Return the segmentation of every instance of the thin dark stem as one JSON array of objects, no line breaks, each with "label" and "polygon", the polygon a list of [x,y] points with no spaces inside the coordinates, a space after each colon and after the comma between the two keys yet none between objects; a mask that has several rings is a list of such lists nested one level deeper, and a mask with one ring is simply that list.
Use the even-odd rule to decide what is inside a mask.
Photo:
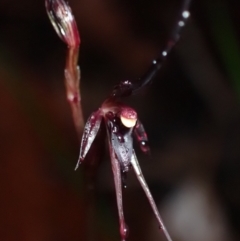
[{"label": "thin dark stem", "polygon": [[178,20],[166,45],[161,52],[157,58],[153,60],[151,65],[145,74],[135,82],[129,81],[121,81],[119,85],[115,87],[112,93],[112,96],[117,97],[129,96],[130,95],[136,92],[151,82],[161,68],[166,58],[169,54],[180,38],[180,33],[182,29],[185,25],[187,20],[190,15],[189,8],[191,0],[184,0],[183,3],[178,19]]},{"label": "thin dark stem", "polygon": [[189,10],[190,0],[184,0],[182,8],[180,12],[179,18],[172,32],[172,34],[163,50],[157,58],[152,61],[152,64],[144,76],[141,78],[139,80],[134,86],[133,92],[137,91],[147,84],[152,81],[156,74],[161,68],[163,63],[168,55],[172,49],[176,44],[180,38],[180,33],[182,29],[185,25],[187,20],[190,15]]}]

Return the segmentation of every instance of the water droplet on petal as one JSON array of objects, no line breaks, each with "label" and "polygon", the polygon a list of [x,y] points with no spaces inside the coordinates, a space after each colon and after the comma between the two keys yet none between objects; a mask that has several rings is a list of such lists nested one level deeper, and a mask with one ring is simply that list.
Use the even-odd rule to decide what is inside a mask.
[{"label": "water droplet on petal", "polygon": [[118,131],[118,127],[116,126],[114,126],[112,130],[113,133],[117,133]]},{"label": "water droplet on petal", "polygon": [[127,172],[126,171],[122,171],[122,173],[121,174],[123,175],[121,175],[123,188],[126,189],[127,187],[126,181],[127,177]]},{"label": "water droplet on petal", "polygon": [[124,139],[122,135],[120,134],[116,136],[118,137],[116,138],[118,138],[119,142],[123,143],[124,141]]},{"label": "water droplet on petal", "polygon": [[129,230],[126,224],[124,223],[123,222],[120,226],[120,234],[122,238],[122,240],[124,240],[128,237],[129,233]]}]

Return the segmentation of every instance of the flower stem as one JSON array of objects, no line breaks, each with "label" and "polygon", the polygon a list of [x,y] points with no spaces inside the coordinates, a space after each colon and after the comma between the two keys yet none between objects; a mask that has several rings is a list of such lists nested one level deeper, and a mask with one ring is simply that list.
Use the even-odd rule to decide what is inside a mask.
[{"label": "flower stem", "polygon": [[84,126],[84,121],[81,104],[80,85],[80,69],[77,63],[78,61],[79,51],[79,47],[68,47],[68,52],[66,60],[65,74],[65,78],[66,96],[69,103],[72,111],[72,115],[74,123],[79,139],[81,139],[82,134]]}]

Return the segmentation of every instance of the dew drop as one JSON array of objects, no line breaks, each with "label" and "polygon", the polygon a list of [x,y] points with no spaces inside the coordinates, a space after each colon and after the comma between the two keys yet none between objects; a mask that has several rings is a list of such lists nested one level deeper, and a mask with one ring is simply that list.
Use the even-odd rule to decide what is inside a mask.
[{"label": "dew drop", "polygon": [[122,143],[124,142],[124,139],[122,135],[120,134],[118,135],[117,136],[118,140]]},{"label": "dew drop", "polygon": [[178,24],[181,28],[182,27],[186,24],[182,21],[179,21]]},{"label": "dew drop", "polygon": [[188,11],[184,11],[182,14],[183,18],[187,19],[190,15],[190,12]]},{"label": "dew drop", "polygon": [[116,127],[115,125],[112,130],[113,133],[117,133],[118,129],[117,125]]},{"label": "dew drop", "polygon": [[123,81],[123,85],[130,85],[132,83],[128,80],[124,80],[126,81]]},{"label": "dew drop", "polygon": [[127,171],[122,171],[122,173],[121,174],[123,175],[121,175],[123,188],[126,189],[127,187],[126,181],[127,177]]},{"label": "dew drop", "polygon": [[145,141],[141,141],[141,145],[144,146],[146,145],[146,142]]},{"label": "dew drop", "polygon": [[167,51],[163,51],[162,54],[163,56],[167,56]]},{"label": "dew drop", "polygon": [[120,234],[122,238],[122,240],[124,240],[128,237],[129,233],[129,230],[126,224],[124,223],[123,222],[120,226]]}]

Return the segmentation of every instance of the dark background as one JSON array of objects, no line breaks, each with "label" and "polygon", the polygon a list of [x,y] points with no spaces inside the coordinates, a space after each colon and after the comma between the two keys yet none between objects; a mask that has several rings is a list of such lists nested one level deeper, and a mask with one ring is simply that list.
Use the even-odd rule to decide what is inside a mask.
[{"label": "dark background", "polygon": [[[135,108],[148,133],[152,153],[151,158],[138,153],[143,172],[174,241],[206,241],[239,240],[240,200],[240,114],[239,110],[240,90],[240,5],[238,0],[195,0],[191,7],[191,18],[182,34],[181,40],[171,53],[154,82],[136,95],[126,99],[126,103]],[[74,128],[69,107],[65,99],[65,91],[63,81],[66,47],[56,35],[45,12],[44,1],[22,0],[24,1],[0,0],[0,7],[0,240],[13,241],[32,241],[119,240],[117,212],[109,159],[107,153],[98,173],[95,197],[95,210],[89,214],[84,193],[83,168],[74,173],[79,150],[79,144]],[[181,6],[181,1],[171,0],[71,0],[70,3],[77,21],[81,35],[80,65],[82,73],[81,86],[83,109],[86,118],[94,110],[98,108],[113,88],[120,80],[137,78],[144,74],[153,59],[162,49],[170,34]],[[128,187],[124,192],[124,204],[126,219],[130,229],[130,240],[147,241],[164,240],[144,195],[133,174],[129,173]]]}]

